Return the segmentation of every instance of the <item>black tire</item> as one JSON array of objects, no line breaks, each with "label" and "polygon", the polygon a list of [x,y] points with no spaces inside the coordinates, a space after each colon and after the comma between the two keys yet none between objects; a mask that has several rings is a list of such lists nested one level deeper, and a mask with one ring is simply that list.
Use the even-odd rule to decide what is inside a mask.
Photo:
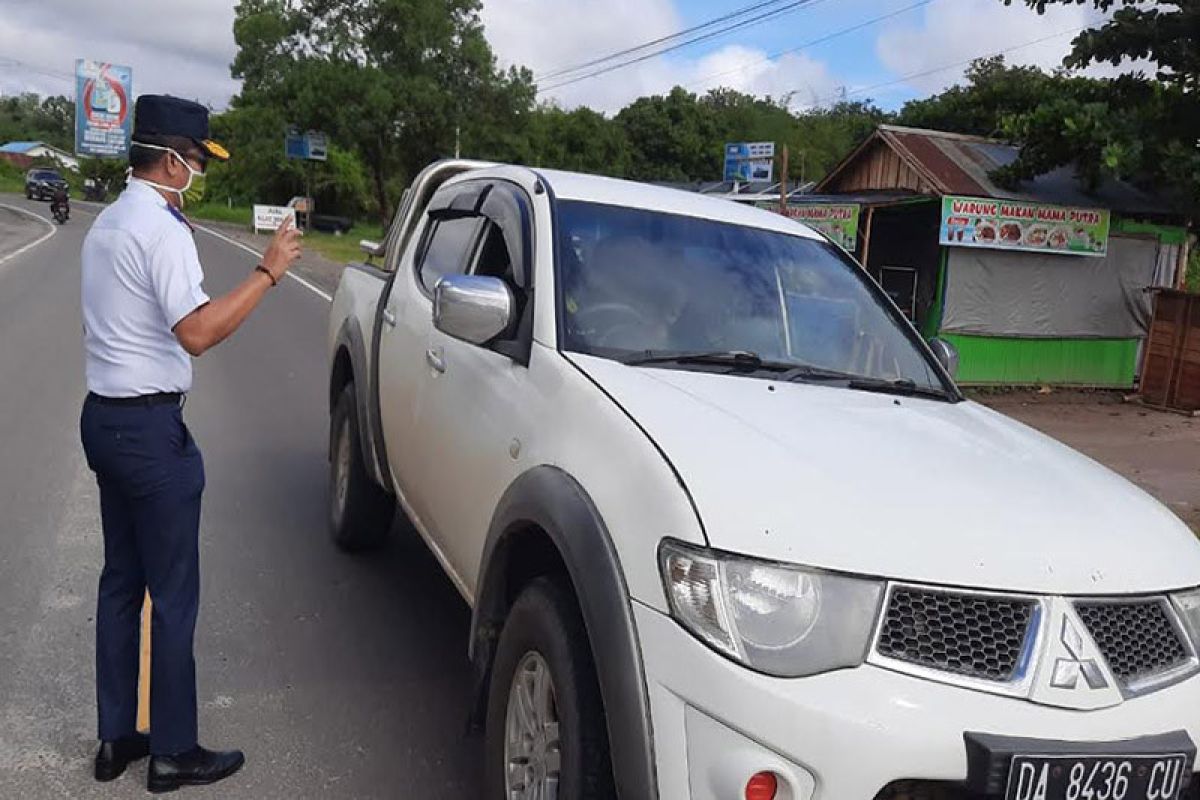
[{"label": "black tire", "polygon": [[519,595],[506,619],[497,649],[490,682],[486,728],[486,800],[508,800],[506,781],[506,745],[509,701],[518,667],[529,663],[526,658],[536,654],[548,670],[554,690],[561,770],[557,796],[560,800],[611,800],[615,795],[605,715],[586,631],[573,595],[557,581],[541,577],[528,585]]},{"label": "black tire", "polygon": [[371,478],[363,461],[354,384],[350,383],[344,387],[334,408],[331,419],[330,530],[335,544],[344,551],[355,552],[377,548],[385,542],[391,527],[395,505],[394,498],[382,490]]}]

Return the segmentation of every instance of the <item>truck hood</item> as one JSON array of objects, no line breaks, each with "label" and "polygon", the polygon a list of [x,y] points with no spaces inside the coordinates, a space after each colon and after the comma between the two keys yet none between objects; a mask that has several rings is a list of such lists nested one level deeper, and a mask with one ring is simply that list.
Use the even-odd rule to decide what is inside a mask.
[{"label": "truck hood", "polygon": [[1051,594],[1092,595],[1164,591],[1200,585],[1200,543],[1175,515],[1147,494],[1100,464],[1029,428],[973,402],[951,403],[707,373],[630,367],[602,359],[572,355],[572,360],[646,431],[673,465],[693,499],[712,548],[831,570],[932,584]]}]

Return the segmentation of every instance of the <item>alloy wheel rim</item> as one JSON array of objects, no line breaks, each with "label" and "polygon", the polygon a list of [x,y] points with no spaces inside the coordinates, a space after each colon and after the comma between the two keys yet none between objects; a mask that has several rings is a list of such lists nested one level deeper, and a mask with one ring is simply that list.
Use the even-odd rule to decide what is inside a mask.
[{"label": "alloy wheel rim", "polygon": [[515,670],[509,693],[505,725],[505,800],[558,800],[561,766],[561,752],[558,709],[555,688],[548,664],[539,653],[531,651],[523,656]]}]

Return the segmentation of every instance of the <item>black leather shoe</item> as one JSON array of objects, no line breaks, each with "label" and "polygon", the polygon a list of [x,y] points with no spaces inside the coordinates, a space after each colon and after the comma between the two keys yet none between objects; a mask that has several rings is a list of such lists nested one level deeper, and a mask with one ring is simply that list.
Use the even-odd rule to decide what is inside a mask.
[{"label": "black leather shoe", "polygon": [[149,738],[146,734],[137,733],[114,741],[102,741],[94,761],[94,776],[97,781],[106,782],[114,780],[122,774],[128,765],[149,755]]},{"label": "black leather shoe", "polygon": [[198,746],[187,752],[173,756],[153,756],[150,761],[148,773],[148,790],[153,793],[169,792],[185,786],[205,785],[217,782],[234,774],[243,766],[245,760],[242,751],[212,751]]}]

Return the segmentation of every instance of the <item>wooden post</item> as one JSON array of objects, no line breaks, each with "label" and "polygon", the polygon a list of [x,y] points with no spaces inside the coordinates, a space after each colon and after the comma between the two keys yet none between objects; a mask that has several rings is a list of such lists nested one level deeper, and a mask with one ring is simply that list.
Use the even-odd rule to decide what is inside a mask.
[{"label": "wooden post", "polygon": [[862,252],[860,262],[863,269],[868,271],[868,261],[870,250],[870,244],[873,221],[874,206],[869,206],[866,211]]},{"label": "wooden post", "polygon": [[788,203],[788,184],[789,162],[789,150],[786,143],[783,148],[782,157],[782,166],[780,180],[780,213],[786,216]]},{"label": "wooden post", "polygon": [[146,591],[142,612],[141,625],[140,657],[137,720],[136,726],[138,731],[145,732],[150,729],[150,678],[151,656],[151,626],[152,604],[148,591]]},{"label": "wooden post", "polygon": [[1190,231],[1192,222],[1190,219],[1186,226],[1182,244],[1180,248],[1179,261],[1177,265],[1176,288],[1182,291],[1186,291],[1187,287],[1187,276],[1190,258],[1190,249],[1192,238]]}]

